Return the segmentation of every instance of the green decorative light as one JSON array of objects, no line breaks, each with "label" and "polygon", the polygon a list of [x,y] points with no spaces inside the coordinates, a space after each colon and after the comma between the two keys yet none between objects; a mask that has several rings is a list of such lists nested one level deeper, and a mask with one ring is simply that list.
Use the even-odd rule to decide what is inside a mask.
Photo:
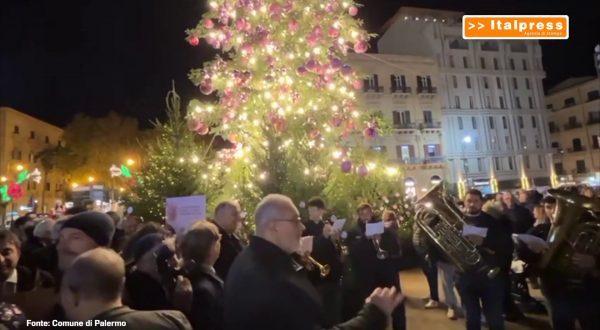
[{"label": "green decorative light", "polygon": [[125,165],[121,165],[121,168],[122,176],[129,178],[133,177],[132,176],[130,169]]},{"label": "green decorative light", "polygon": [[11,200],[11,199],[8,195],[8,186],[6,185],[4,185],[0,187],[0,198],[2,202],[7,202]]},{"label": "green decorative light", "polygon": [[17,183],[20,184],[27,180],[29,175],[28,171],[26,169],[18,174]]}]

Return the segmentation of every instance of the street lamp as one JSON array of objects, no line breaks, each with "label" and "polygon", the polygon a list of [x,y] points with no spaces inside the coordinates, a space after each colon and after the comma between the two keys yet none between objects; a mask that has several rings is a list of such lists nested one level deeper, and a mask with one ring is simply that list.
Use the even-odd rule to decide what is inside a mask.
[{"label": "street lamp", "polygon": [[7,177],[3,176],[1,177],[0,178],[0,182],[6,182],[8,180]]},{"label": "street lamp", "polygon": [[72,186],[72,188],[77,188],[79,185],[77,183],[73,183]]},{"label": "street lamp", "polygon": [[95,180],[93,176],[89,176],[88,178],[88,182],[93,183],[94,181]]},{"label": "street lamp", "polygon": [[21,171],[25,168],[23,166],[19,164],[19,165],[16,166],[17,171]]},{"label": "street lamp", "polygon": [[131,166],[135,164],[135,161],[132,159],[127,159],[126,164],[129,166]]}]

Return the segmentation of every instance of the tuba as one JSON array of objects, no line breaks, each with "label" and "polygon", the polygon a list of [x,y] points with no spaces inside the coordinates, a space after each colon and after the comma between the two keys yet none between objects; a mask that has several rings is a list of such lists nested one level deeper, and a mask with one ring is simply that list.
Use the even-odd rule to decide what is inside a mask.
[{"label": "tuba", "polygon": [[579,195],[575,192],[557,189],[548,191],[549,195],[555,198],[557,202],[556,208],[553,220],[552,228],[548,236],[549,249],[543,255],[539,265],[541,269],[551,268],[569,275],[574,278],[579,278],[586,273],[575,268],[571,262],[573,254],[577,253],[591,255],[597,257],[600,253],[600,201],[594,199]]},{"label": "tuba", "polygon": [[445,182],[441,181],[416,202],[416,209],[415,220],[419,226],[461,272],[474,269],[485,273],[488,278],[493,278],[499,273],[499,267],[491,268],[484,263],[480,252],[474,244],[466,238],[462,236],[462,230],[464,222],[464,215],[458,208],[445,190]]}]

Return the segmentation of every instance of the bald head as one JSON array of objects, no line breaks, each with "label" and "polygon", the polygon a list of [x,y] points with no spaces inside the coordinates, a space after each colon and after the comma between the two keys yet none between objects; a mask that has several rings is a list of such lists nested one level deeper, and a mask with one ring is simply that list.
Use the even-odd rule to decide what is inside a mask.
[{"label": "bald head", "polygon": [[125,274],[125,268],[123,260],[117,253],[109,249],[103,248],[97,248],[86,252],[77,257],[69,269],[65,272],[62,283],[61,290],[67,290],[74,294],[78,295],[83,299],[106,302],[111,302],[120,299],[123,289]]},{"label": "bald head", "polygon": [[269,225],[275,221],[291,219],[291,217],[299,215],[299,212],[290,198],[284,195],[278,194],[269,194],[259,202],[255,211],[256,227],[256,232],[259,236],[265,233]]}]

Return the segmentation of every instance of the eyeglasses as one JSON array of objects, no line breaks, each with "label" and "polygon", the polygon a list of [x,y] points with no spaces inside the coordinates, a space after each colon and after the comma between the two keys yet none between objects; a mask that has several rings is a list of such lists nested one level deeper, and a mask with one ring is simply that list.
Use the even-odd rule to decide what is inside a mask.
[{"label": "eyeglasses", "polygon": [[300,217],[296,217],[292,219],[279,219],[275,221],[289,222],[294,223],[297,225],[301,225],[302,223],[301,219]]}]

